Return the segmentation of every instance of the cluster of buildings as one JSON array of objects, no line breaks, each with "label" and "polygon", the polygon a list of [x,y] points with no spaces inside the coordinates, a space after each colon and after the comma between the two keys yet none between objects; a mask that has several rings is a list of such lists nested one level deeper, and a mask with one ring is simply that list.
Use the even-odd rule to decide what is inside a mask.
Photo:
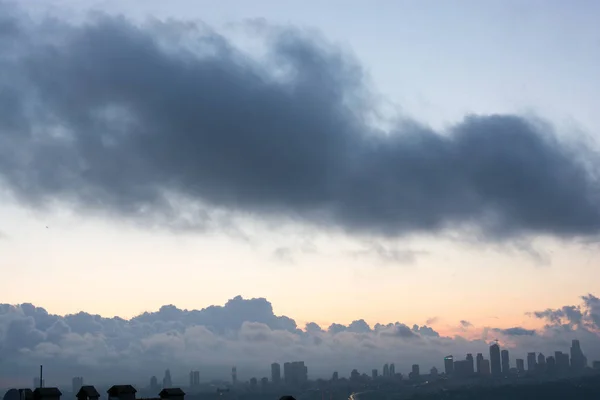
[{"label": "cluster of buildings", "polygon": [[[474,359],[473,354],[467,354],[465,360],[455,360],[452,355],[446,356],[444,360],[445,375],[450,377],[465,378],[475,375],[483,376],[504,377],[515,374],[532,373],[566,374],[570,372],[576,373],[581,372],[588,366],[587,359],[583,353],[579,340],[573,340],[569,354],[557,351],[551,356],[547,357],[541,353],[530,352],[527,356],[527,370],[524,359],[515,359],[515,367],[511,367],[509,351],[505,349],[501,350],[497,341],[489,347],[489,359],[485,359],[482,353],[478,353]],[[600,362],[593,362],[593,368],[600,370]],[[413,373],[418,376],[418,370],[413,368]],[[434,367],[431,374],[438,375]]]}]

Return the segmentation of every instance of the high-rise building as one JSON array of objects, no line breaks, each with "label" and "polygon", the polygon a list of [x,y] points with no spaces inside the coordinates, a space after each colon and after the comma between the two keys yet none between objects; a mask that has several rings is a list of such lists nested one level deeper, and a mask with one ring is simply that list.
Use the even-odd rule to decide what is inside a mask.
[{"label": "high-rise building", "polygon": [[584,369],[587,365],[587,359],[584,355],[581,349],[579,340],[574,339],[576,340],[572,340],[572,344],[570,349],[571,361],[571,368],[576,371],[580,371]]},{"label": "high-rise building", "polygon": [[377,369],[373,369],[372,372],[372,379],[377,379],[378,377],[378,371]]},{"label": "high-rise building", "polygon": [[525,370],[524,364],[524,360],[522,359],[516,359],[516,366],[519,373],[523,373]]},{"label": "high-rise building", "polygon": [[509,355],[509,351],[505,349],[504,348],[501,352],[501,370],[503,375],[506,376],[508,375],[510,367]]},{"label": "high-rise building", "polygon": [[556,361],[554,357],[552,356],[550,356],[546,358],[546,368],[549,373],[555,373],[556,371]]},{"label": "high-rise building", "polygon": [[83,385],[83,377],[73,377],[72,380],[72,392],[73,394],[77,394]]},{"label": "high-rise building", "polygon": [[466,378],[470,376],[470,364],[468,360],[456,360],[458,361],[454,361],[454,368],[453,375],[458,378]]},{"label": "high-rise building", "polygon": [[430,375],[433,377],[437,377],[438,375],[438,371],[436,367],[435,366],[430,369]]},{"label": "high-rise building", "polygon": [[469,374],[472,375],[473,375],[475,371],[474,366],[474,361],[473,357],[471,353],[468,353],[466,357],[467,362],[468,360],[469,366]]},{"label": "high-rise building", "polygon": [[476,372],[479,374],[483,373],[482,372],[481,367],[481,363],[484,359],[482,353],[477,353],[476,360]]},{"label": "high-rise building", "polygon": [[337,371],[334,371],[332,375],[332,379],[330,380],[334,381],[337,381],[339,379],[339,375]]},{"label": "high-rise building", "polygon": [[393,363],[391,363],[389,367],[389,373],[390,377],[394,377],[396,372],[395,371],[395,364]]},{"label": "high-rise building", "polygon": [[452,375],[454,371],[454,359],[452,355],[449,355],[444,358],[444,364],[445,374],[448,375]]},{"label": "high-rise building", "polygon": [[383,377],[389,377],[390,373],[389,372],[389,366],[386,362],[386,364],[384,364],[383,369],[383,373],[382,371]]},{"label": "high-rise building", "polygon": [[292,382],[292,364],[289,362],[285,362],[284,365],[284,381],[286,385],[290,385]]},{"label": "high-rise building", "polygon": [[537,364],[536,359],[536,353],[534,352],[529,352],[527,355],[527,370],[531,372],[535,371],[536,369]]},{"label": "high-rise building", "polygon": [[150,380],[150,390],[153,392],[155,392],[159,390],[158,380],[156,376],[152,376]]},{"label": "high-rise building", "polygon": [[543,372],[546,370],[546,358],[543,353],[539,353],[537,357],[537,365],[536,367],[538,371]]},{"label": "high-rise building", "polygon": [[293,385],[295,386],[303,384],[308,381],[307,374],[307,367],[305,366],[303,361],[295,361],[293,362],[288,362],[284,363],[284,382],[288,385]]},{"label": "high-rise building", "polygon": [[491,374],[494,376],[499,376],[502,374],[501,363],[500,348],[498,343],[494,343],[489,347],[490,358]]},{"label": "high-rise building", "polygon": [[555,358],[556,368],[559,373],[564,373],[568,371],[569,367],[569,355],[561,352],[562,351],[555,351]]},{"label": "high-rise building", "polygon": [[191,370],[189,376],[189,382],[190,388],[196,389],[197,388],[200,386],[200,373],[199,371]]},{"label": "high-rise building", "polygon": [[480,366],[481,366],[480,374],[483,375],[490,375],[490,361],[486,359],[482,359],[481,362]]},{"label": "high-rise building", "polygon": [[281,367],[279,363],[272,363],[271,366],[271,381],[275,384],[279,384],[281,380]]},{"label": "high-rise building", "polygon": [[418,379],[420,376],[420,368],[418,364],[413,364],[411,370],[411,374],[412,379]]},{"label": "high-rise building", "polygon": [[173,387],[170,370],[168,368],[165,372],[163,380],[163,388],[171,388]]}]

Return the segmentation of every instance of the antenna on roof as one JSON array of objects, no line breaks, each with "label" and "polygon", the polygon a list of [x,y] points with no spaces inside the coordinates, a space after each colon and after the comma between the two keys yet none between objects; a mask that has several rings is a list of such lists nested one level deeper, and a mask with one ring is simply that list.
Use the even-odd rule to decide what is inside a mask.
[{"label": "antenna on roof", "polygon": [[40,365],[40,374],[39,387],[42,388],[43,388],[43,365]]}]

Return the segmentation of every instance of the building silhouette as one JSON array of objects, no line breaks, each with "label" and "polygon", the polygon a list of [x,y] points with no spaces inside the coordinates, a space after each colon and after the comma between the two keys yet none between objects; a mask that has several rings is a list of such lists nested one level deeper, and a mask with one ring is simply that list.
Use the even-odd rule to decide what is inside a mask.
[{"label": "building silhouette", "polygon": [[587,365],[587,360],[583,353],[581,349],[579,340],[574,339],[576,340],[572,340],[572,344],[570,349],[571,361],[571,368],[575,371],[582,371]]},{"label": "building silhouette", "polygon": [[502,374],[501,363],[500,347],[499,347],[498,343],[494,343],[489,347],[490,358],[491,374],[494,376],[499,376]]},{"label": "building silhouette", "polygon": [[524,361],[523,359],[516,359],[516,367],[518,372],[521,373],[525,372]]},{"label": "building silhouette", "polygon": [[73,377],[72,380],[72,393],[77,394],[83,385],[83,377]]},{"label": "building silhouette", "polygon": [[534,352],[529,352],[527,355],[527,370],[530,372],[534,372],[536,369],[537,364],[536,359],[536,353]]},{"label": "building silhouette", "polygon": [[384,378],[385,376],[386,378],[390,376],[389,366],[386,362],[386,364],[384,364],[382,372]]},{"label": "building silhouette", "polygon": [[376,369],[372,369],[372,379],[377,379],[378,377],[378,370]]},{"label": "building silhouette", "polygon": [[476,371],[479,375],[480,374],[482,373],[482,369],[481,364],[484,359],[482,353],[477,353],[476,360]]},{"label": "building silhouette", "polygon": [[197,388],[200,386],[200,372],[195,370],[191,370],[189,376],[189,384],[190,388],[196,389]]},{"label": "building silhouette", "polygon": [[454,371],[454,359],[452,355],[449,355],[444,358],[444,366],[445,374],[448,375],[452,375]]},{"label": "building silhouette", "polygon": [[396,372],[395,371],[395,364],[393,363],[391,363],[389,367],[389,373],[390,377],[394,377]]},{"label": "building silhouette", "polygon": [[546,369],[546,358],[543,353],[539,353],[537,357],[537,364],[536,369],[541,372],[544,372]]},{"label": "building silhouette", "polygon": [[503,375],[506,376],[509,374],[510,364],[509,355],[509,351],[505,349],[504,348],[501,352],[501,370]]},{"label": "building silhouette", "polygon": [[237,370],[235,366],[233,366],[231,372],[232,381],[232,385],[235,386],[237,385]]},{"label": "building silhouette", "polygon": [[472,375],[473,375],[475,371],[474,366],[474,359],[472,354],[470,353],[468,353],[466,357],[467,362],[468,360],[469,366],[469,374]]},{"label": "building silhouette", "polygon": [[79,390],[76,395],[77,400],[99,400],[100,396],[99,392],[98,392],[94,386],[86,385],[88,386],[82,386]]},{"label": "building silhouette", "polygon": [[490,370],[490,361],[486,359],[482,359],[480,364],[481,368],[481,369],[479,373],[484,376],[486,376],[490,375],[491,371]]},{"label": "building silhouette", "polygon": [[281,367],[279,363],[272,363],[271,366],[271,381],[275,384],[279,384],[281,380]]},{"label": "building silhouette", "polygon": [[163,380],[163,388],[170,388],[174,385],[172,385],[172,381],[171,374],[169,369],[168,368],[165,372]]}]

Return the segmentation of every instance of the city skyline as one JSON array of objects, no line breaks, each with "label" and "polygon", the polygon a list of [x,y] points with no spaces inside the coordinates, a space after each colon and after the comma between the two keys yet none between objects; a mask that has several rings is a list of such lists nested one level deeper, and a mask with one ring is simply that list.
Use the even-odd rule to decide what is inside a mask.
[{"label": "city skyline", "polygon": [[595,321],[600,299],[590,296],[579,306],[565,306],[559,309],[532,310],[532,318],[538,318],[546,323],[545,329],[529,330],[521,327],[503,328],[470,326],[468,321],[458,321],[455,335],[445,335],[433,329],[435,325],[402,323],[370,325],[361,319],[347,325],[337,324],[321,327],[313,323],[300,327],[288,316],[274,314],[272,305],[265,299],[244,299],[238,296],[222,306],[211,306],[201,310],[182,310],[172,306],[165,306],[155,312],[146,313],[130,320],[106,318],[85,313],[60,317],[30,305],[14,306],[0,305],[0,329],[10,334],[5,340],[4,352],[20,366],[0,369],[0,376],[27,382],[27,370],[36,369],[38,363],[48,363],[45,380],[58,377],[93,375],[105,380],[111,380],[110,376],[129,377],[138,381],[157,374],[157,366],[171,369],[179,376],[187,376],[192,370],[204,379],[219,379],[230,375],[231,365],[236,365],[243,381],[259,373],[271,377],[273,361],[282,364],[287,359],[302,359],[312,367],[309,372],[311,378],[326,376],[334,369],[345,375],[353,367],[365,373],[384,364],[394,364],[394,370],[406,376],[416,362],[426,371],[433,367],[446,372],[446,356],[452,353],[457,366],[468,353],[473,359],[483,353],[490,369],[494,363],[485,349],[498,338],[503,350],[510,351],[510,366],[515,368],[517,359],[527,359],[531,351],[553,356],[556,349],[568,350],[565,341],[580,340],[588,357],[588,365],[600,358]]}]

